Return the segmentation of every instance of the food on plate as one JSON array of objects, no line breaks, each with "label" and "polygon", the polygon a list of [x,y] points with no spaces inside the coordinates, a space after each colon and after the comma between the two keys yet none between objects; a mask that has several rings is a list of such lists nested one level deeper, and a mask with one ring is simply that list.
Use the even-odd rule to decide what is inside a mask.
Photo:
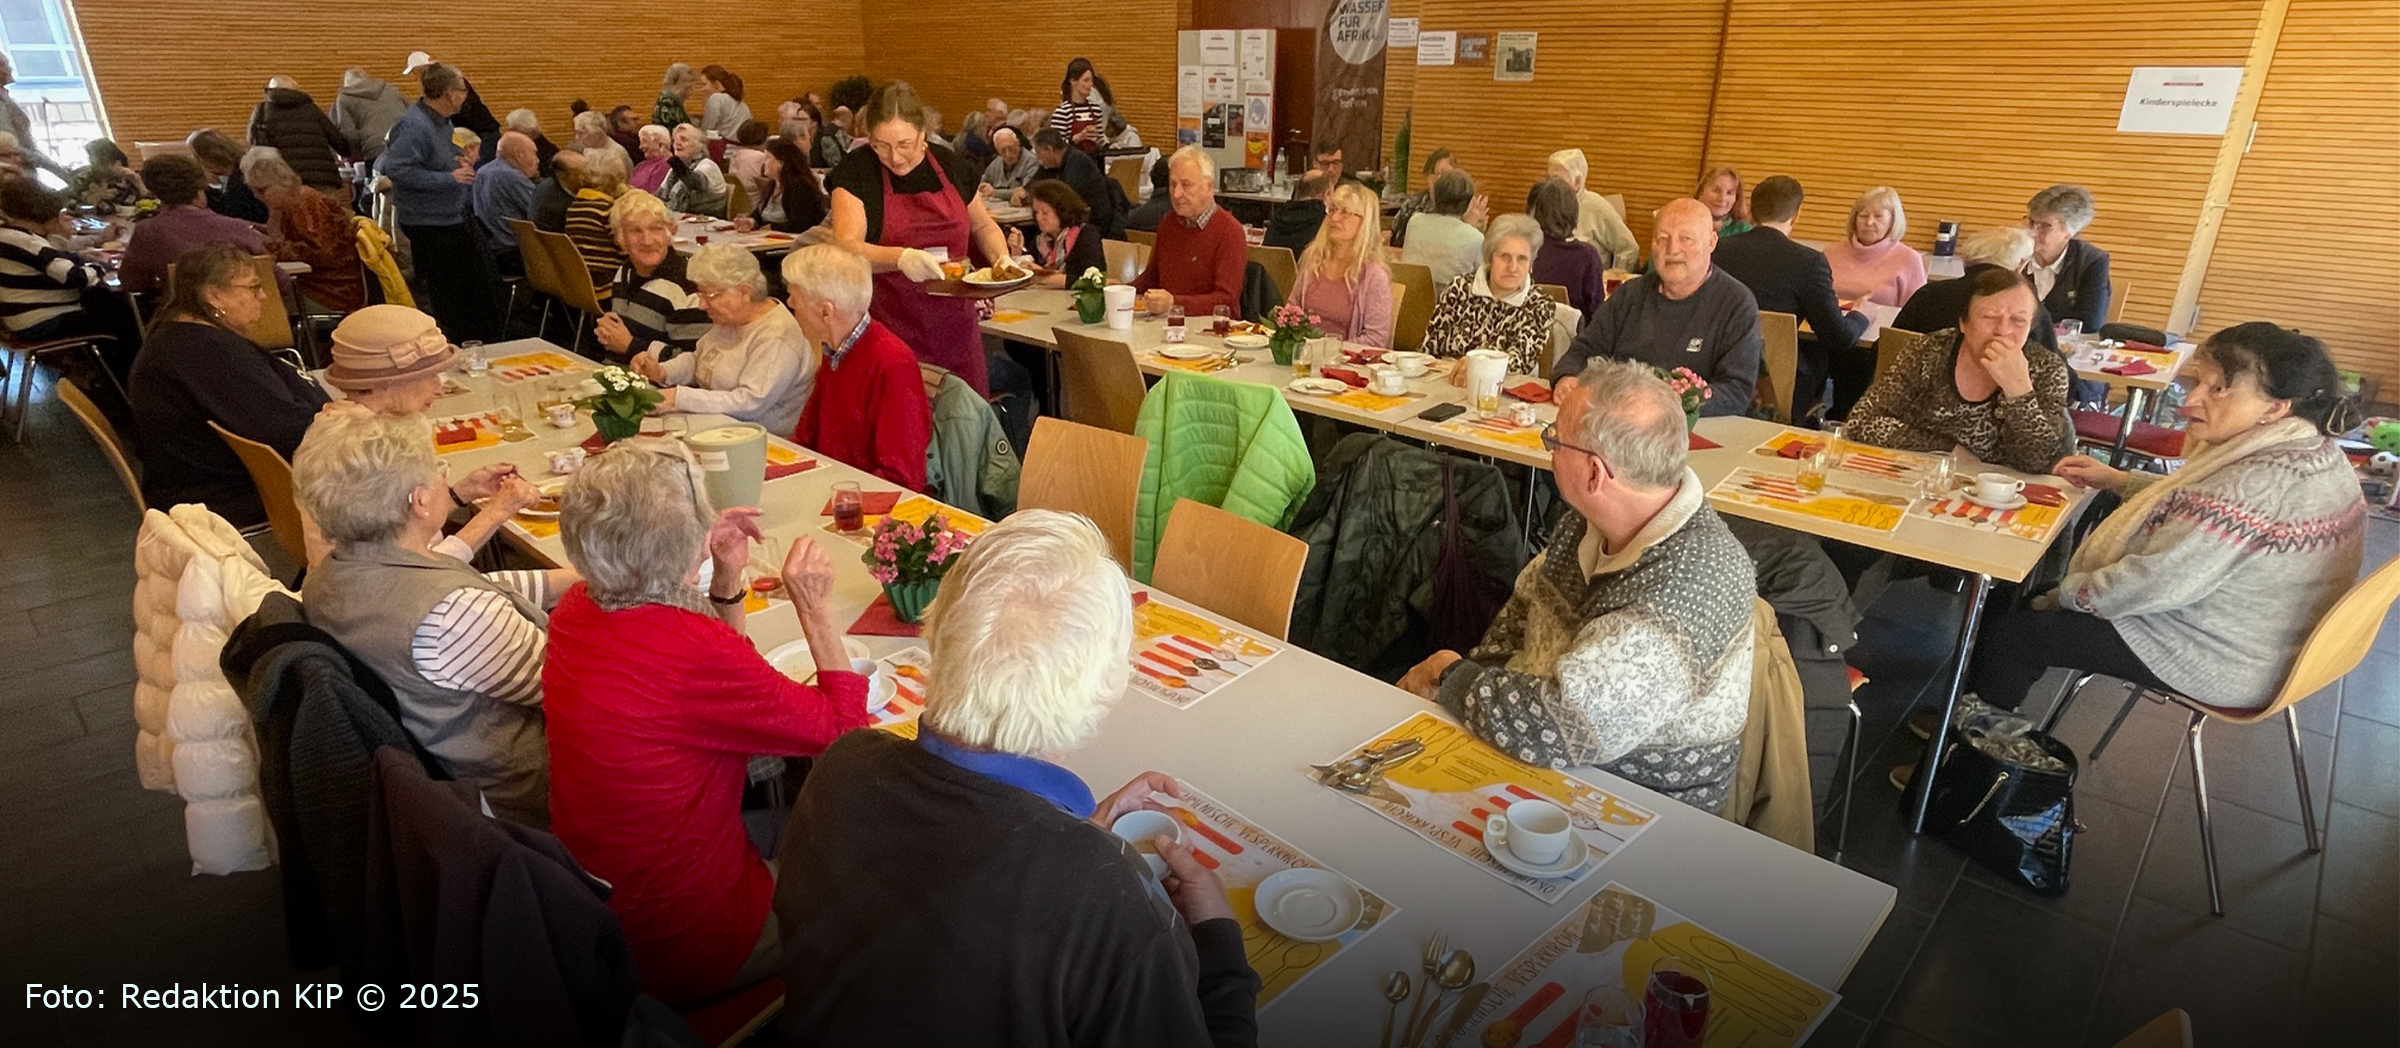
[{"label": "food on plate", "polygon": [[527,507],[527,511],[534,512],[556,514],[560,509],[560,501],[558,495],[545,493],[531,505]]},{"label": "food on plate", "polygon": [[1030,277],[1032,273],[1016,264],[1013,260],[1002,260],[975,272],[970,277],[975,281],[989,283],[998,283],[1023,279]]}]

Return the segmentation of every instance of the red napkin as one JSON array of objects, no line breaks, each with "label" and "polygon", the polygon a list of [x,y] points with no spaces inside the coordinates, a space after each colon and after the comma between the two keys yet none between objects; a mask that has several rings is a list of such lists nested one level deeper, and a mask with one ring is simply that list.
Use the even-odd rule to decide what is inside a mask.
[{"label": "red napkin", "polygon": [[607,447],[608,443],[601,434],[596,431],[580,444],[587,453],[597,454]]},{"label": "red napkin", "polygon": [[435,443],[439,446],[443,446],[471,442],[477,438],[477,430],[471,425],[462,424],[457,426],[438,429],[435,433]]},{"label": "red napkin", "polygon": [[1779,457],[1795,460],[1813,454],[1822,446],[1818,442],[1796,441],[1784,445],[1778,448],[1776,453]]},{"label": "red napkin", "polygon": [[2129,350],[2148,353],[2158,353],[2162,354],[2168,352],[2165,347],[2141,341],[2128,341],[2123,344]]},{"label": "red napkin", "polygon": [[1338,380],[1354,388],[1365,388],[1369,382],[1368,377],[1346,368],[1328,367],[1322,370],[1323,377]]},{"label": "red napkin", "polygon": [[[896,491],[870,491],[861,493],[862,510],[864,514],[880,516],[890,514],[903,493]],[[830,496],[820,515],[830,516],[835,513]],[[814,460],[810,460],[808,466],[814,466]]]},{"label": "red napkin", "polygon": [[1368,347],[1357,349],[1344,349],[1344,355],[1348,362],[1355,364],[1371,364],[1379,362],[1385,357],[1387,350],[1379,348]]},{"label": "red napkin", "polygon": [[2122,376],[2140,376],[2155,373],[2158,369],[2145,360],[2136,359],[2117,366],[2102,369],[2104,373]]},{"label": "red napkin", "polygon": [[1131,595],[1131,602],[1133,606],[1137,608],[1148,602],[1149,598],[1149,593],[1145,590],[1136,590]]},{"label": "red napkin", "polygon": [[1525,402],[1538,404],[1550,402],[1552,395],[1551,389],[1536,382],[1527,381],[1504,390],[1510,395]]},{"label": "red napkin", "polygon": [[1693,432],[1688,435],[1688,449],[1694,451],[1716,449],[1723,446]]},{"label": "red napkin", "polygon": [[2024,488],[2022,493],[2026,500],[2032,504],[2053,507],[2064,506],[2066,499],[2064,493],[2054,486],[2028,483]]},{"label": "red napkin", "polygon": [[905,623],[898,619],[887,596],[878,595],[857,620],[846,630],[847,634],[866,636],[917,637],[923,635],[920,624]]},{"label": "red napkin", "polygon": [[766,480],[777,479],[808,471],[817,467],[819,463],[814,459],[805,459],[791,464],[778,464],[770,462],[765,466],[764,475]]}]

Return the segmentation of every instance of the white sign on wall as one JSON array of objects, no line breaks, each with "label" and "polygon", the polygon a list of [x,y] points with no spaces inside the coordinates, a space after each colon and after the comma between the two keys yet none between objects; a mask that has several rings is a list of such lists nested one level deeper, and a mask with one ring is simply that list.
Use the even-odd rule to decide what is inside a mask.
[{"label": "white sign on wall", "polygon": [[1449,66],[1456,64],[1456,31],[1421,31],[1417,38],[1417,64],[1421,66]]},{"label": "white sign on wall", "polygon": [[2134,133],[2221,136],[2227,130],[2240,84],[2242,67],[2136,67],[2131,72],[2117,130],[2122,133]]},{"label": "white sign on wall", "polygon": [[1238,60],[1238,32],[1233,30],[1200,30],[1200,61],[1202,65],[1219,66],[1234,66]]},{"label": "white sign on wall", "polygon": [[1387,22],[1387,45],[1392,48],[1412,48],[1418,45],[1419,22],[1418,18],[1390,18]]}]

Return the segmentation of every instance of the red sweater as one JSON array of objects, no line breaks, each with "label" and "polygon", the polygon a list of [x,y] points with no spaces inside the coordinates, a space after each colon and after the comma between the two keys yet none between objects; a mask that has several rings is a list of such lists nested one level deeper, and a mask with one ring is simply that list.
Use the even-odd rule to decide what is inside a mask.
[{"label": "red sweater", "polygon": [[1190,315],[1205,316],[1220,304],[1238,315],[1247,259],[1247,237],[1240,222],[1222,207],[1214,209],[1203,227],[1194,229],[1173,212],[1160,221],[1148,266],[1133,283],[1137,290],[1165,289]]},{"label": "red sweater", "polygon": [[864,333],[836,362],[830,356],[817,374],[813,388],[791,439],[800,445],[914,491],[925,488],[927,448],[932,436],[931,406],[914,351],[880,323],[870,320]]},{"label": "red sweater", "polygon": [[844,731],[866,725],[866,678],[846,672],[820,674],[820,687],[804,686],[774,669],[742,634],[713,617],[655,604],[606,613],[577,584],[561,599],[551,616],[543,679],[551,780],[551,829],[591,874],[614,884],[608,904],[622,924],[649,992],[673,1005],[722,990],[747,958],[770,911],[773,883],[770,871],[746,838],[739,808],[750,755],[817,755]]}]

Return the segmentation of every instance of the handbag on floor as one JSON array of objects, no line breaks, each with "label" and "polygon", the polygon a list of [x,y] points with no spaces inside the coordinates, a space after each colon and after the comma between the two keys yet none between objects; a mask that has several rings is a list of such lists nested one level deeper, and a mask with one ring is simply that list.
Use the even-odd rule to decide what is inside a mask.
[{"label": "handbag on floor", "polygon": [[1953,733],[1933,786],[1926,827],[2002,877],[2041,896],[2058,896],[2067,891],[2072,840],[2077,831],[2072,792],[2078,764],[2072,750],[2048,735],[2029,730],[2010,741],[2020,740],[2053,760],[2013,759],[1988,752],[1962,729]]}]

